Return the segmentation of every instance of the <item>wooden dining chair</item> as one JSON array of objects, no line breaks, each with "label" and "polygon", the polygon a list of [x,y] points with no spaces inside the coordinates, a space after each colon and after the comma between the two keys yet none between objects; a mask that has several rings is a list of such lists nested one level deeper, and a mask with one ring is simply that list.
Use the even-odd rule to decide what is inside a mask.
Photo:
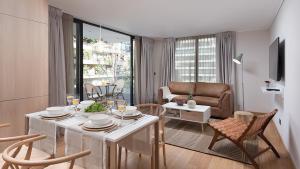
[{"label": "wooden dining chair", "polygon": [[[24,135],[8,137],[0,138],[0,144],[6,143],[10,143],[27,139],[32,138],[39,136],[39,134],[32,134],[30,135]],[[35,148],[32,148],[31,153],[32,151],[32,158],[35,159],[49,159],[54,157],[54,155],[53,154],[49,154],[45,152],[39,150]],[[18,155],[18,156],[15,157],[24,156],[25,156],[27,152],[27,148],[28,147],[24,146],[19,150]],[[0,124],[0,128],[9,127],[10,127],[10,124],[8,123],[2,123],[4,124]],[[4,163],[3,159],[1,157],[0,159],[0,167],[2,167]],[[2,156],[2,153],[0,153],[0,156]]]},{"label": "wooden dining chair", "polygon": [[[274,117],[278,110],[276,109],[271,112],[264,115],[254,116],[251,121],[247,123],[241,120],[233,118],[229,118],[221,121],[210,123],[208,124],[214,129],[215,133],[214,136],[208,148],[209,149],[211,150],[216,142],[221,140],[224,139],[228,139],[233,142],[236,146],[240,148],[241,150],[251,162],[253,166],[257,169],[259,168],[258,164],[256,163],[255,158],[266,152],[271,149],[278,158],[280,158],[279,154],[275,148],[268,139],[264,136],[264,132],[269,123],[273,117]],[[268,146],[268,147],[259,152],[255,155],[250,155],[245,148],[243,142],[248,139],[254,137],[257,136],[261,138]]]},{"label": "wooden dining chair", "polygon": [[[163,154],[164,166],[166,166],[166,157],[165,138],[165,132],[164,128],[165,124],[164,119],[164,115],[166,111],[166,109],[161,106],[162,105],[149,103],[147,104],[142,104],[136,105],[137,109],[138,110],[144,114],[147,114],[160,117],[159,118],[159,142],[163,149]],[[154,143],[152,140],[152,145],[150,149],[151,151],[152,149],[151,156],[151,168],[153,167],[153,163],[154,161],[153,157],[154,151]],[[119,146],[118,163],[120,169],[121,159],[122,146]],[[128,150],[127,147],[125,147],[126,157],[128,153]],[[139,156],[141,157],[141,155],[139,152]],[[134,151],[132,150],[128,149],[130,150],[129,151]],[[127,157],[125,158],[127,159]]]},{"label": "wooden dining chair", "polygon": [[[74,165],[76,159],[89,155],[91,152],[90,150],[86,150],[75,154],[70,155],[57,158],[49,159],[37,160],[33,160],[31,159],[33,144],[36,140],[37,141],[47,138],[44,134],[39,136],[33,137],[28,139],[22,140],[11,145],[4,150],[2,155],[4,162],[2,169],[7,169],[11,168],[16,169],[22,168],[23,169],[33,168],[60,169],[68,168],[69,169],[79,169],[82,167],[76,166]],[[28,147],[25,155],[21,158],[16,158],[23,146],[26,146],[24,145],[28,145]]]}]

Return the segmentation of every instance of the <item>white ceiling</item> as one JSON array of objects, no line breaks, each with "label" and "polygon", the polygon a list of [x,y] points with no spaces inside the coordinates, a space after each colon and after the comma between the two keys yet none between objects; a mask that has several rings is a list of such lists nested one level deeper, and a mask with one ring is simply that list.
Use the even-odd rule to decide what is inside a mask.
[{"label": "white ceiling", "polygon": [[268,29],[273,21],[283,0],[49,0],[49,4],[59,8],[77,18],[112,28],[121,31],[135,35],[139,35],[153,37],[178,37],[205,34],[213,33],[230,30],[235,31],[242,31]]}]

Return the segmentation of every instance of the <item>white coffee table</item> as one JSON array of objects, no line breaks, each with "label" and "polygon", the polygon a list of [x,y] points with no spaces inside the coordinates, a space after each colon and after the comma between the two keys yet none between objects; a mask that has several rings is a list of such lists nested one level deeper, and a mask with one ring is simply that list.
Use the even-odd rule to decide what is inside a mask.
[{"label": "white coffee table", "polygon": [[193,122],[198,123],[200,123],[202,128],[202,133],[204,130],[204,124],[207,124],[209,119],[211,115],[211,106],[197,105],[193,109],[189,108],[185,103],[183,106],[178,106],[177,103],[173,102],[170,102],[163,105],[162,106],[167,109],[167,111],[165,115],[166,118],[181,120]]}]

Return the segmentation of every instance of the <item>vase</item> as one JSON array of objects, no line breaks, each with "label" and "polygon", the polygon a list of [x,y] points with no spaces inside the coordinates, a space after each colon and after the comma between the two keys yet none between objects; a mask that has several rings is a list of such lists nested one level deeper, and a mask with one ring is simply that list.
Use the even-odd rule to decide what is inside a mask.
[{"label": "vase", "polygon": [[188,100],[187,102],[188,108],[192,108],[191,109],[195,108],[196,104],[196,101],[194,100]]}]

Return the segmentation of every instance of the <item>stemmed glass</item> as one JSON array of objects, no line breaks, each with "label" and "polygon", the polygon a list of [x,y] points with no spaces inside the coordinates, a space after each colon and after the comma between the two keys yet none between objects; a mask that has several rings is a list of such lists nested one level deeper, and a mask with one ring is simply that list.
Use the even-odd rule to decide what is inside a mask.
[{"label": "stemmed glass", "polygon": [[110,115],[112,115],[112,109],[114,105],[114,100],[107,100],[107,106],[110,111]]},{"label": "stemmed glass", "polygon": [[73,106],[74,104],[75,113],[77,113],[78,106],[80,101],[80,99],[73,99],[72,102]]},{"label": "stemmed glass", "polygon": [[121,111],[121,119],[123,123],[124,117],[124,113],[126,110],[126,101],[124,100],[117,100],[117,108],[120,113]]}]

